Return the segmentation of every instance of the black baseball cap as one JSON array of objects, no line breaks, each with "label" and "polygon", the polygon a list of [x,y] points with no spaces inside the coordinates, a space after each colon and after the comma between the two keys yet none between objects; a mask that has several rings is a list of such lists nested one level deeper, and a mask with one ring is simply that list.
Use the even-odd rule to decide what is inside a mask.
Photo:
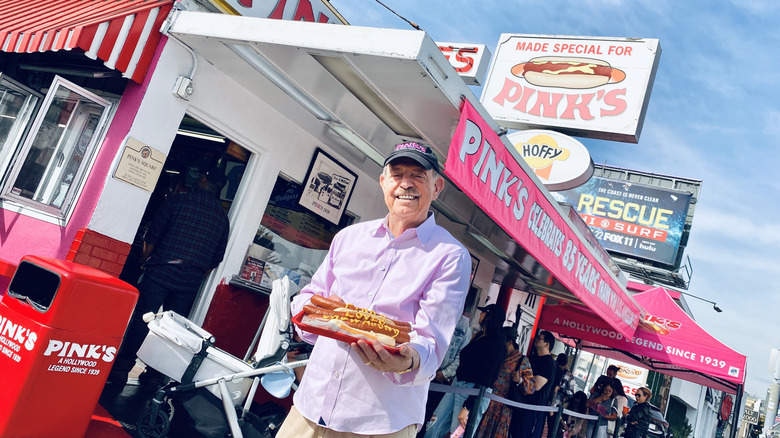
[{"label": "black baseball cap", "polygon": [[429,146],[415,142],[407,142],[396,145],[393,152],[387,157],[384,163],[384,166],[399,158],[410,158],[427,170],[433,169],[437,172],[439,172],[439,165],[437,157]]},{"label": "black baseball cap", "polygon": [[496,304],[490,304],[482,307],[478,307],[478,311],[479,310],[485,313],[489,316],[502,316],[501,320],[505,319],[506,314],[504,310],[500,305]]}]

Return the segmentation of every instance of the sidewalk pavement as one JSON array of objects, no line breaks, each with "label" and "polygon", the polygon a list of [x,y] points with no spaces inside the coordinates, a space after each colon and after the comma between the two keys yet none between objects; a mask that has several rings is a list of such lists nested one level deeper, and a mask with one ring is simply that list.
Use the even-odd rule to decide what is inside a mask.
[{"label": "sidewalk pavement", "polygon": [[155,388],[140,386],[137,379],[138,372],[134,369],[130,374],[127,385],[122,386],[107,384],[102,392],[86,434],[84,438],[127,438],[134,437],[135,423],[154,395]]},{"label": "sidewalk pavement", "polygon": [[97,405],[87,430],[84,438],[132,438],[133,436],[124,429],[120,422],[114,419],[101,405]]},{"label": "sidewalk pavement", "polygon": [[[139,385],[137,377],[141,370],[137,367],[130,373],[127,385],[122,386],[107,384],[102,391],[99,401],[86,434],[84,438],[134,438],[137,420],[153,398],[157,388]],[[189,423],[189,416],[184,409],[176,409],[167,438],[204,438],[201,434],[194,430]]]}]

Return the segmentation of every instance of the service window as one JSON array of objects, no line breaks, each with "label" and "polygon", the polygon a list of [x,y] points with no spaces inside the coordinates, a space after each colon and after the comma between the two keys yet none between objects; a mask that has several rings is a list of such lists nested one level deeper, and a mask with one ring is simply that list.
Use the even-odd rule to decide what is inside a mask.
[{"label": "service window", "polygon": [[110,102],[56,75],[46,95],[28,134],[21,146],[4,185],[2,197],[34,208],[64,218],[73,202],[100,138],[112,105]]},{"label": "service window", "polygon": [[341,222],[336,225],[310,212],[297,203],[303,190],[303,185],[280,176],[277,180],[253,242],[249,247],[240,276],[249,281],[271,288],[273,280],[287,276],[298,288],[310,283],[311,277],[324,259],[333,238],[338,231],[354,222],[356,218],[350,213],[343,215]]},{"label": "service window", "polygon": [[43,96],[0,73],[0,169],[7,169],[15,148],[29,129],[30,122],[38,105]]}]

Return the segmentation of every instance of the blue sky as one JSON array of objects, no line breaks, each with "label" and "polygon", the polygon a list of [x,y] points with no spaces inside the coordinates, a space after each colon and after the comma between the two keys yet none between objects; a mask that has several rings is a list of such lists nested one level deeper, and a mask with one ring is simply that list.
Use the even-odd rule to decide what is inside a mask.
[{"label": "blue sky", "polygon": [[[525,1],[381,0],[385,4],[418,25],[437,41],[485,44],[494,54],[500,33],[617,37],[658,38],[662,53],[640,141],[636,144],[580,139],[588,148],[596,163],[703,180],[686,255],[690,257],[693,274],[688,292],[715,302],[724,312],[714,313],[711,304],[691,298],[687,300],[698,323],[718,339],[748,357],[747,392],[763,398],[773,375],[768,366],[770,349],[780,347],[780,300],[778,282],[780,275],[780,203],[777,198],[780,183],[776,143],[780,133],[780,34],[776,28],[780,15],[780,3],[776,0],[702,0],[686,1],[656,0],[531,0]],[[352,25],[412,29],[409,25],[376,2],[368,0],[330,0]]]}]

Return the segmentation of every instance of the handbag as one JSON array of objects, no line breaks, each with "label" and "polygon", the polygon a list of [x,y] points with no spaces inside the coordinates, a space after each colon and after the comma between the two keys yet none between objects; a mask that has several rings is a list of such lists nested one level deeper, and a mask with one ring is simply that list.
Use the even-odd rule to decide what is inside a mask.
[{"label": "handbag", "polygon": [[520,383],[515,382],[514,379],[510,378],[510,386],[507,399],[508,398],[513,401],[524,403],[526,397],[535,392],[535,388],[533,378],[533,371],[529,359],[524,354],[518,361],[515,372],[519,373]]}]

